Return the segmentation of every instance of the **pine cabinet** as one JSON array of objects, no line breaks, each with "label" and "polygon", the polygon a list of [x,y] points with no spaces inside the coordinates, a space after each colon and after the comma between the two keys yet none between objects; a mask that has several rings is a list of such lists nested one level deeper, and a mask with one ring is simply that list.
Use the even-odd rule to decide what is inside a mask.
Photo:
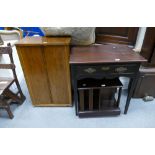
[{"label": "pine cabinet", "polygon": [[32,100],[32,104],[35,106],[71,106],[72,102],[71,97],[71,85],[70,78],[69,59],[70,49],[69,47],[71,38],[69,37],[27,37],[23,39],[16,43],[16,46],[19,57],[23,70],[30,94]]}]

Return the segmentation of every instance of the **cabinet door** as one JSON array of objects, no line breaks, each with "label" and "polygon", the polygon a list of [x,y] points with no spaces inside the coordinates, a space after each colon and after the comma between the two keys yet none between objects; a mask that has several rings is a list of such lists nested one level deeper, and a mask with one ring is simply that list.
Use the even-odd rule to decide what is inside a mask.
[{"label": "cabinet door", "polygon": [[57,46],[59,45],[54,45],[50,46],[50,45],[44,47],[44,52],[46,63],[46,64],[48,75],[52,97],[52,105],[55,106],[67,106],[71,105],[71,89],[70,78],[69,59],[69,46],[63,45]]},{"label": "cabinet door", "polygon": [[51,104],[51,100],[50,91],[48,84],[47,72],[46,71],[45,62],[43,54],[43,48],[40,46],[18,46],[17,49],[18,53],[21,63],[24,73],[28,87],[32,101],[32,104],[36,106],[42,106],[49,105]]},{"label": "cabinet door", "polygon": [[134,45],[136,41],[138,30],[140,28],[134,27],[97,27],[96,30],[96,42],[101,43],[105,42],[110,43],[116,43],[123,44]]},{"label": "cabinet door", "polygon": [[154,66],[155,62],[155,53],[154,55],[155,49],[155,27],[148,27],[146,31],[145,36],[142,47],[141,54],[141,55],[147,59],[148,61],[149,62],[144,64],[150,65],[148,64],[153,64]]},{"label": "cabinet door", "polygon": [[133,97],[138,98],[142,98],[148,95],[148,96],[152,96],[155,97],[155,81],[154,83],[155,79],[155,74],[146,74],[144,75],[139,77],[138,80],[134,93]]}]

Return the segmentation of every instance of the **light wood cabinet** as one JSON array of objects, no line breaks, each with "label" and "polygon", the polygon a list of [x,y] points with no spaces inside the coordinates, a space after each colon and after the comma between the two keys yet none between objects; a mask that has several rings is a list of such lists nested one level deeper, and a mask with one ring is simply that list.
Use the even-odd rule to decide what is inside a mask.
[{"label": "light wood cabinet", "polygon": [[70,42],[70,37],[27,37],[23,39],[16,43],[16,46],[21,64],[24,72],[25,77],[33,104],[35,106],[71,106],[71,84],[70,80],[69,57],[70,50],[69,46]]}]

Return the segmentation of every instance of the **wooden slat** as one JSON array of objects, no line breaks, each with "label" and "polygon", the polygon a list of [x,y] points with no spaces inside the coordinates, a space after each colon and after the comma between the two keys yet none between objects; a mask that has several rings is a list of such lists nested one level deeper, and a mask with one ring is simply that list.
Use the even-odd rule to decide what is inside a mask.
[{"label": "wooden slat", "polygon": [[5,91],[5,95],[8,97],[12,99],[12,101],[15,101],[21,103],[22,101],[21,97],[20,97],[13,92],[8,89]]},{"label": "wooden slat", "polygon": [[79,96],[80,99],[80,111],[84,111],[84,90],[80,90],[79,93],[80,98]]},{"label": "wooden slat", "polygon": [[0,64],[0,69],[15,69],[15,65],[13,64]]},{"label": "wooden slat", "polygon": [[99,89],[99,104],[98,102],[99,106],[99,110],[101,110],[101,105],[102,101],[100,100],[102,100],[101,95],[102,97],[102,89]]},{"label": "wooden slat", "polygon": [[0,54],[11,54],[12,52],[12,51],[11,47],[0,47]]},{"label": "wooden slat", "polygon": [[117,105],[118,106],[119,106],[121,95],[122,92],[122,88],[119,88],[118,96]]},{"label": "wooden slat", "polygon": [[89,110],[93,110],[93,89],[90,89],[89,92]]},{"label": "wooden slat", "polygon": [[120,111],[121,112],[119,107],[115,108],[112,108],[108,109],[110,108],[104,109],[101,111],[93,111],[95,110],[91,111],[80,111],[78,112],[78,116],[82,118],[83,117],[89,117],[104,116],[113,116],[120,115]]}]

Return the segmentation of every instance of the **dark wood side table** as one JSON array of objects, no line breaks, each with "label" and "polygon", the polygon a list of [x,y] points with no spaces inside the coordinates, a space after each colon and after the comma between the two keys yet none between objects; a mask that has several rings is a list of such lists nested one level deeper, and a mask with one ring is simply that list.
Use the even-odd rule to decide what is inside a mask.
[{"label": "dark wood side table", "polygon": [[145,62],[146,60],[141,56],[126,45],[120,45],[109,44],[105,45],[96,45],[81,47],[72,47],[71,51],[70,60],[71,69],[73,86],[74,92],[74,98],[76,109],[76,113],[78,116],[78,91],[77,84],[78,80],[80,80],[86,78],[99,78],[97,79],[106,78],[128,77],[130,78],[128,93],[128,94],[125,107],[124,114],[127,114],[128,109],[130,102],[135,86],[139,69],[141,62]]}]

